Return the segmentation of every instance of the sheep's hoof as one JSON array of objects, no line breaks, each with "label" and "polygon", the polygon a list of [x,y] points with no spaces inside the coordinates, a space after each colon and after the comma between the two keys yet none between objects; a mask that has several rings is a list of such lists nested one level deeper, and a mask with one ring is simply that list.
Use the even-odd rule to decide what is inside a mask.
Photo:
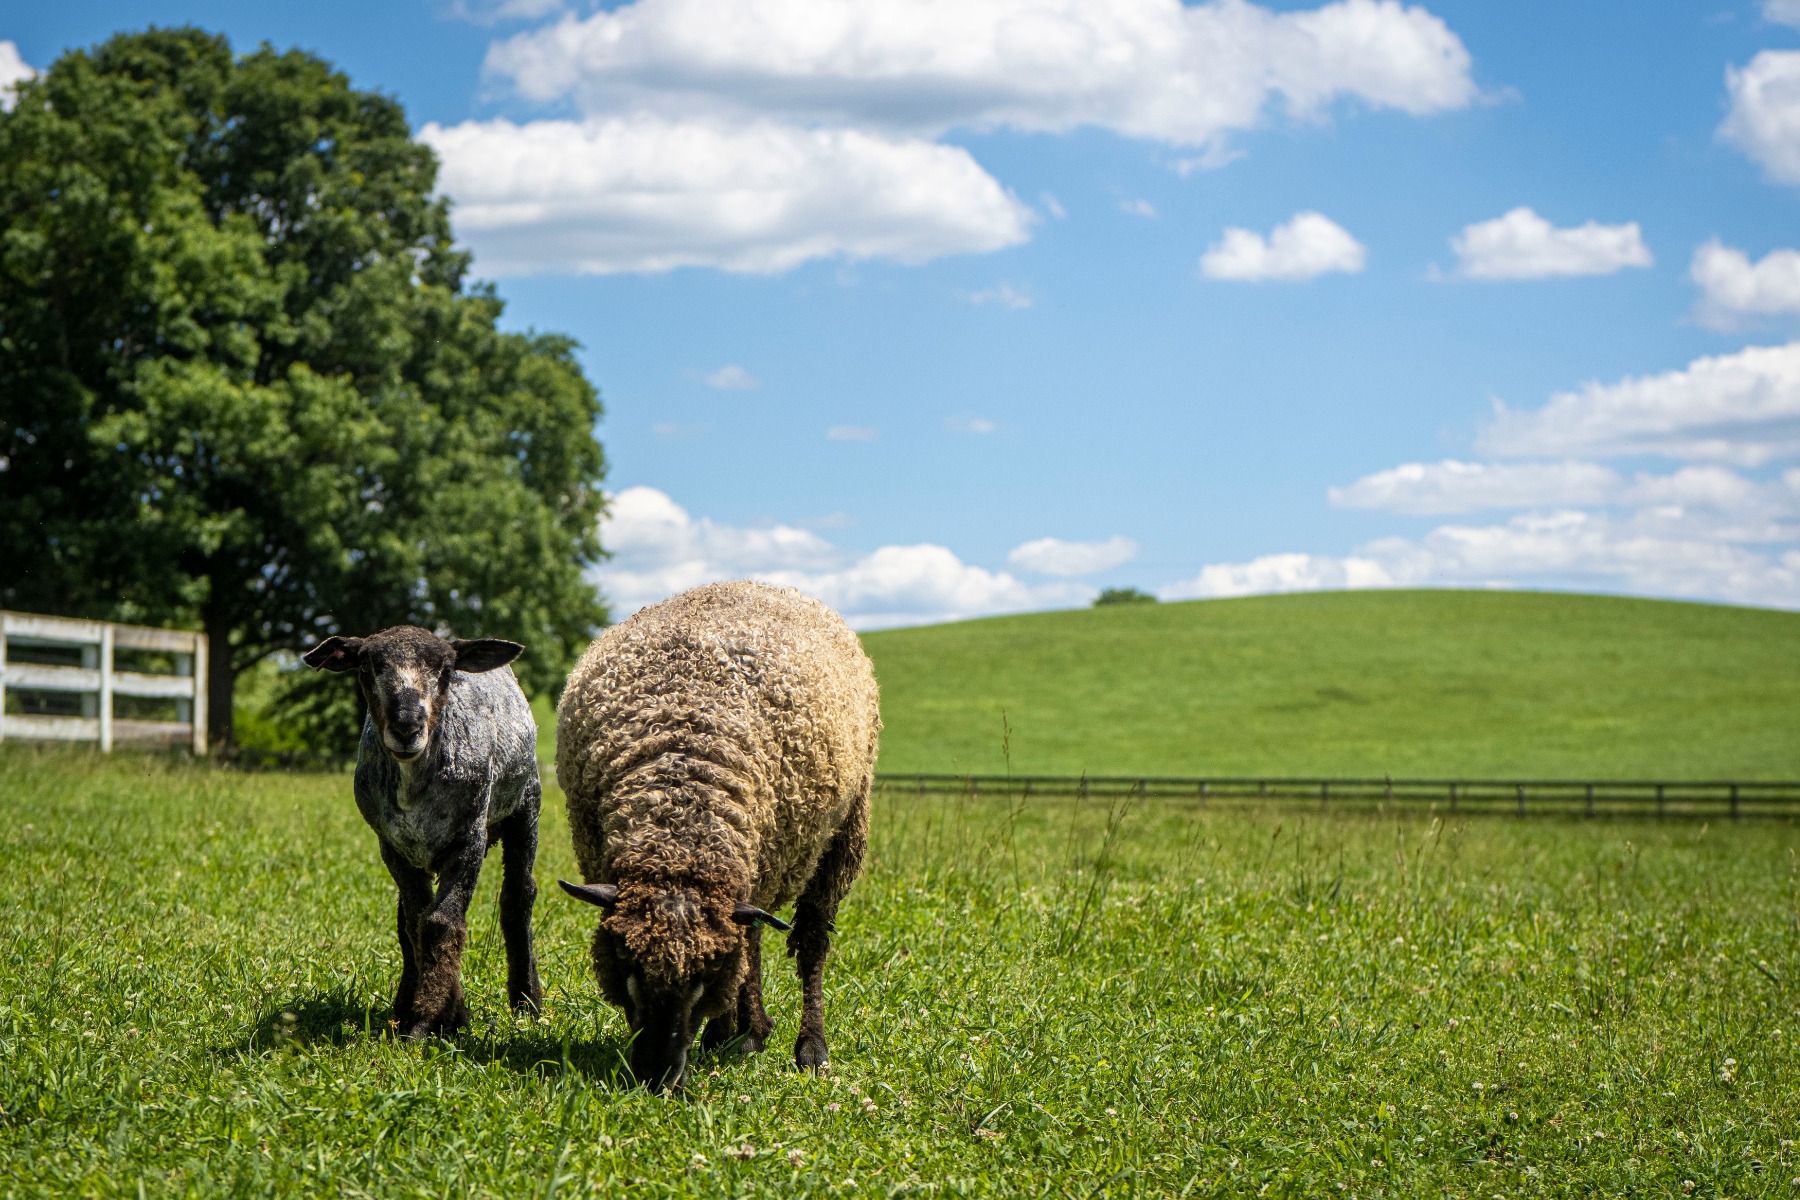
[{"label": "sheep's hoof", "polygon": [[795,1059],[797,1066],[803,1070],[821,1072],[829,1066],[828,1053],[824,1037],[814,1034],[802,1034],[796,1042]]}]

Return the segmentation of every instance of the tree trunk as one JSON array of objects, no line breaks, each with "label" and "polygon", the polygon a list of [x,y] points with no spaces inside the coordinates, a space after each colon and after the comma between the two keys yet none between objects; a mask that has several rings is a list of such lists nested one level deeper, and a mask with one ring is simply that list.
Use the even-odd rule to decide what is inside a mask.
[{"label": "tree trunk", "polygon": [[233,663],[229,627],[222,622],[208,620],[205,625],[208,644],[207,710],[210,747],[213,754],[227,751],[235,745],[232,715],[236,673]]}]

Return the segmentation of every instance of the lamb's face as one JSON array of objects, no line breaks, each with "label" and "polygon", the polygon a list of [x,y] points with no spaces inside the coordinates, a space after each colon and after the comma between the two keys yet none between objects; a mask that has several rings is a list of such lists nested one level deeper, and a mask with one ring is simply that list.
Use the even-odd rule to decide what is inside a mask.
[{"label": "lamb's face", "polygon": [[572,895],[606,909],[592,945],[597,980],[608,999],[624,1010],[633,1033],[630,1062],[634,1078],[649,1086],[675,1090],[681,1086],[692,1042],[704,1021],[734,1008],[747,968],[747,929],[758,920],[785,925],[761,910],[689,887],[579,886],[562,884]]},{"label": "lamb's face", "polygon": [[447,641],[418,628],[402,626],[386,630],[364,640],[357,678],[384,748],[398,762],[412,762],[426,750],[443,708],[455,671],[455,652]]},{"label": "lamb's face", "polygon": [[395,626],[366,638],[329,638],[302,657],[307,664],[319,669],[354,672],[385,751],[399,763],[416,761],[429,747],[456,671],[480,672],[507,664],[523,650],[521,645],[496,639],[446,640],[416,626]]}]

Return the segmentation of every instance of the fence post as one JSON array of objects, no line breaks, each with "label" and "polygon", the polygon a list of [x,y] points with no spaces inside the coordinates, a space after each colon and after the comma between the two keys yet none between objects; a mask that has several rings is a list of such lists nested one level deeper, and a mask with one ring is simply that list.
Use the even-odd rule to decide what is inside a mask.
[{"label": "fence post", "polygon": [[193,731],[193,753],[197,756],[205,756],[209,749],[208,668],[208,640],[205,632],[195,634],[192,658],[193,698],[191,708]]},{"label": "fence post", "polygon": [[1393,799],[1393,778],[1390,772],[1385,776],[1384,805],[1391,806]]},{"label": "fence post", "polygon": [[1594,784],[1590,782],[1585,786],[1585,815],[1591,817],[1595,815],[1595,788]]},{"label": "fence post", "polygon": [[1526,815],[1526,788],[1522,782],[1517,785],[1517,812],[1520,817]]},{"label": "fence post", "polygon": [[1665,785],[1660,783],[1655,786],[1656,806],[1656,812],[1660,820],[1665,814]]},{"label": "fence post", "polygon": [[1450,806],[1451,812],[1456,813],[1458,806],[1458,796],[1459,786],[1457,782],[1452,781],[1449,786]]},{"label": "fence post", "polygon": [[1321,781],[1320,789],[1321,807],[1327,806],[1329,799],[1329,781]]},{"label": "fence post", "polygon": [[97,664],[99,673],[98,715],[99,749],[103,752],[111,752],[113,740],[113,667],[114,633],[112,624],[108,623],[102,626],[98,660]]},{"label": "fence post", "polygon": [[1268,781],[1266,780],[1259,780],[1259,789],[1258,794],[1260,798],[1266,798],[1268,794]]},{"label": "fence post", "polygon": [[4,742],[6,679],[7,656],[6,651],[6,616],[0,612],[0,742]]},{"label": "fence post", "polygon": [[1731,816],[1734,820],[1738,819],[1740,814],[1739,795],[1739,787],[1735,782],[1730,787],[1730,808]]}]

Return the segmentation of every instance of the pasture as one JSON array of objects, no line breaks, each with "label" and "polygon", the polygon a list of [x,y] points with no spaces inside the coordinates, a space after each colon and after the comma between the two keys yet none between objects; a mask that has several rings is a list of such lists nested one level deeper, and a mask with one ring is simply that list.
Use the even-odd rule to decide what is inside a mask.
[{"label": "pasture", "polygon": [[693,1094],[677,1101],[620,1086],[624,1019],[600,1001],[585,960],[592,915],[553,888],[573,867],[558,793],[547,794],[537,927],[548,1012],[535,1022],[506,1013],[492,862],[472,914],[465,973],[476,1028],[453,1042],[398,1045],[384,1031],[397,964],[390,886],[341,775],[253,775],[158,758],[0,750],[0,1196],[196,1196],[1177,1195],[1792,1195],[1800,1098],[1800,830],[1788,823],[1584,822],[1159,804],[1080,808],[1072,799],[882,797],[867,872],[845,906],[827,982],[833,1073],[810,1079],[790,1066],[798,1003],[788,961],[771,952],[772,1049],[756,1059],[701,1059]]},{"label": "pasture", "polygon": [[[1800,779],[1800,613],[1612,597],[1526,592],[1374,591],[1304,594],[1040,613],[865,634],[883,686],[883,771],[1002,773],[1060,774],[1730,779]],[[1003,715],[1011,732],[1003,754]]]}]

